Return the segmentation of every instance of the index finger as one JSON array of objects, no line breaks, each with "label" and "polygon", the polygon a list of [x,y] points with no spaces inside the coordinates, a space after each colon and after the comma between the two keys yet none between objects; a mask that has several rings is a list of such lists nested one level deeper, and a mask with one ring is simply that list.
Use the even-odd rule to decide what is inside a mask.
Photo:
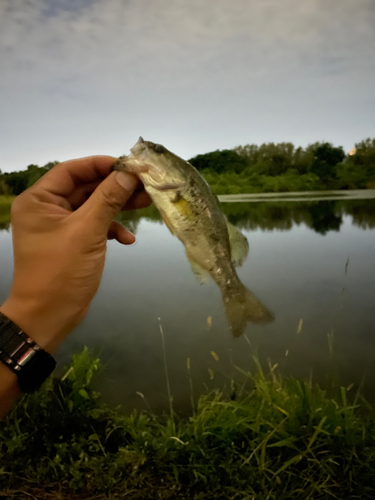
[{"label": "index finger", "polygon": [[38,188],[42,188],[52,194],[65,198],[69,197],[80,185],[92,183],[97,180],[101,181],[109,175],[112,169],[112,166],[116,159],[116,157],[101,155],[87,157],[66,161],[58,164],[41,178],[37,184]]}]

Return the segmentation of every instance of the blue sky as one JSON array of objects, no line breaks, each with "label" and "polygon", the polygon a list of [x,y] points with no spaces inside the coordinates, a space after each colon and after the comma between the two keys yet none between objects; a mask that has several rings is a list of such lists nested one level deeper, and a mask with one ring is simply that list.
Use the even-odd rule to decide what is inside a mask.
[{"label": "blue sky", "polygon": [[317,141],[328,141],[349,151],[357,141],[375,136],[375,0],[123,0],[122,0],[0,0],[0,170],[5,171],[20,170],[32,163],[42,165],[51,160],[62,160],[93,154],[126,154],[141,134],[147,140],[161,143],[179,155],[188,158],[200,153],[252,143],[289,141],[302,146]]}]

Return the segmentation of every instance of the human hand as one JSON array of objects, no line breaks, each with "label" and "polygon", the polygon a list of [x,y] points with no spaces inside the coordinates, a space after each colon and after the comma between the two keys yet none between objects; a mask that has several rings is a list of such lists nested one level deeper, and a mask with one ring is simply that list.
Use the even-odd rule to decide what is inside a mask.
[{"label": "human hand", "polygon": [[136,191],[139,181],[133,175],[121,172],[110,172],[115,158],[107,156],[94,156],[61,163],[57,165],[30,188],[15,199],[11,209],[14,261],[14,277],[10,295],[0,310],[22,329],[46,351],[53,353],[75,326],[81,322],[87,313],[90,303],[98,288],[104,266],[107,238],[114,238],[122,244],[132,244],[136,237],[112,219],[123,209],[139,208],[149,205],[151,201],[144,190]]}]

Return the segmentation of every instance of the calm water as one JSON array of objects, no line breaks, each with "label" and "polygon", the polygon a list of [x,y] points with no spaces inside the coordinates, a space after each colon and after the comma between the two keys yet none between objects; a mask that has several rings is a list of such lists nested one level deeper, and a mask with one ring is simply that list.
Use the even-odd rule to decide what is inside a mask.
[{"label": "calm water", "polygon": [[[314,379],[324,384],[331,375],[338,375],[341,383],[358,385],[365,374],[366,395],[375,398],[375,214],[375,200],[326,200],[322,201],[265,201],[221,204],[229,219],[242,230],[250,242],[250,255],[238,273],[242,281],[275,313],[275,322],[266,326],[248,326],[245,338],[231,339],[223,312],[220,292],[214,283],[199,285],[191,272],[181,243],[171,235],[153,208],[144,210],[142,218],[135,214],[126,214],[123,223],[136,232],[137,242],[130,248],[109,241],[103,280],[86,319],[61,349],[58,355],[61,367],[83,344],[93,348],[107,366],[97,383],[107,401],[122,405],[124,409],[145,408],[145,402],[138,393],[142,393],[153,410],[160,411],[168,406],[161,335],[158,320],[159,316],[164,331],[167,361],[175,407],[179,412],[189,408],[190,391],[186,358],[191,359],[191,372],[195,395],[228,382],[236,373],[236,365],[248,370],[252,368],[250,344],[258,350],[261,360],[279,364],[283,372],[305,377],[312,373]],[[5,299],[10,286],[12,273],[11,234],[10,229],[1,229],[0,234],[0,302]],[[209,315],[212,319],[211,329],[206,328]],[[333,352],[329,352],[329,339],[333,344]],[[301,318],[303,328],[297,333]],[[218,362],[210,351],[218,355]]]}]

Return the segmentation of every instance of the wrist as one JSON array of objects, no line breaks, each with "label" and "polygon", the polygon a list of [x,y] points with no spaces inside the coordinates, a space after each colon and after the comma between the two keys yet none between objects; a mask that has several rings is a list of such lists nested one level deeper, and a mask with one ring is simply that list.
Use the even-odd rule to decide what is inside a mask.
[{"label": "wrist", "polygon": [[2,313],[18,326],[35,342],[44,350],[51,354],[55,353],[65,337],[66,324],[59,321],[58,317],[54,317],[53,312],[47,305],[43,305],[32,299],[20,299],[10,296],[0,307],[0,312]]},{"label": "wrist", "polygon": [[52,356],[37,344],[16,324],[0,311],[0,361],[17,376],[17,384],[22,391],[27,393],[32,392],[38,389],[55,368],[56,362]]}]

